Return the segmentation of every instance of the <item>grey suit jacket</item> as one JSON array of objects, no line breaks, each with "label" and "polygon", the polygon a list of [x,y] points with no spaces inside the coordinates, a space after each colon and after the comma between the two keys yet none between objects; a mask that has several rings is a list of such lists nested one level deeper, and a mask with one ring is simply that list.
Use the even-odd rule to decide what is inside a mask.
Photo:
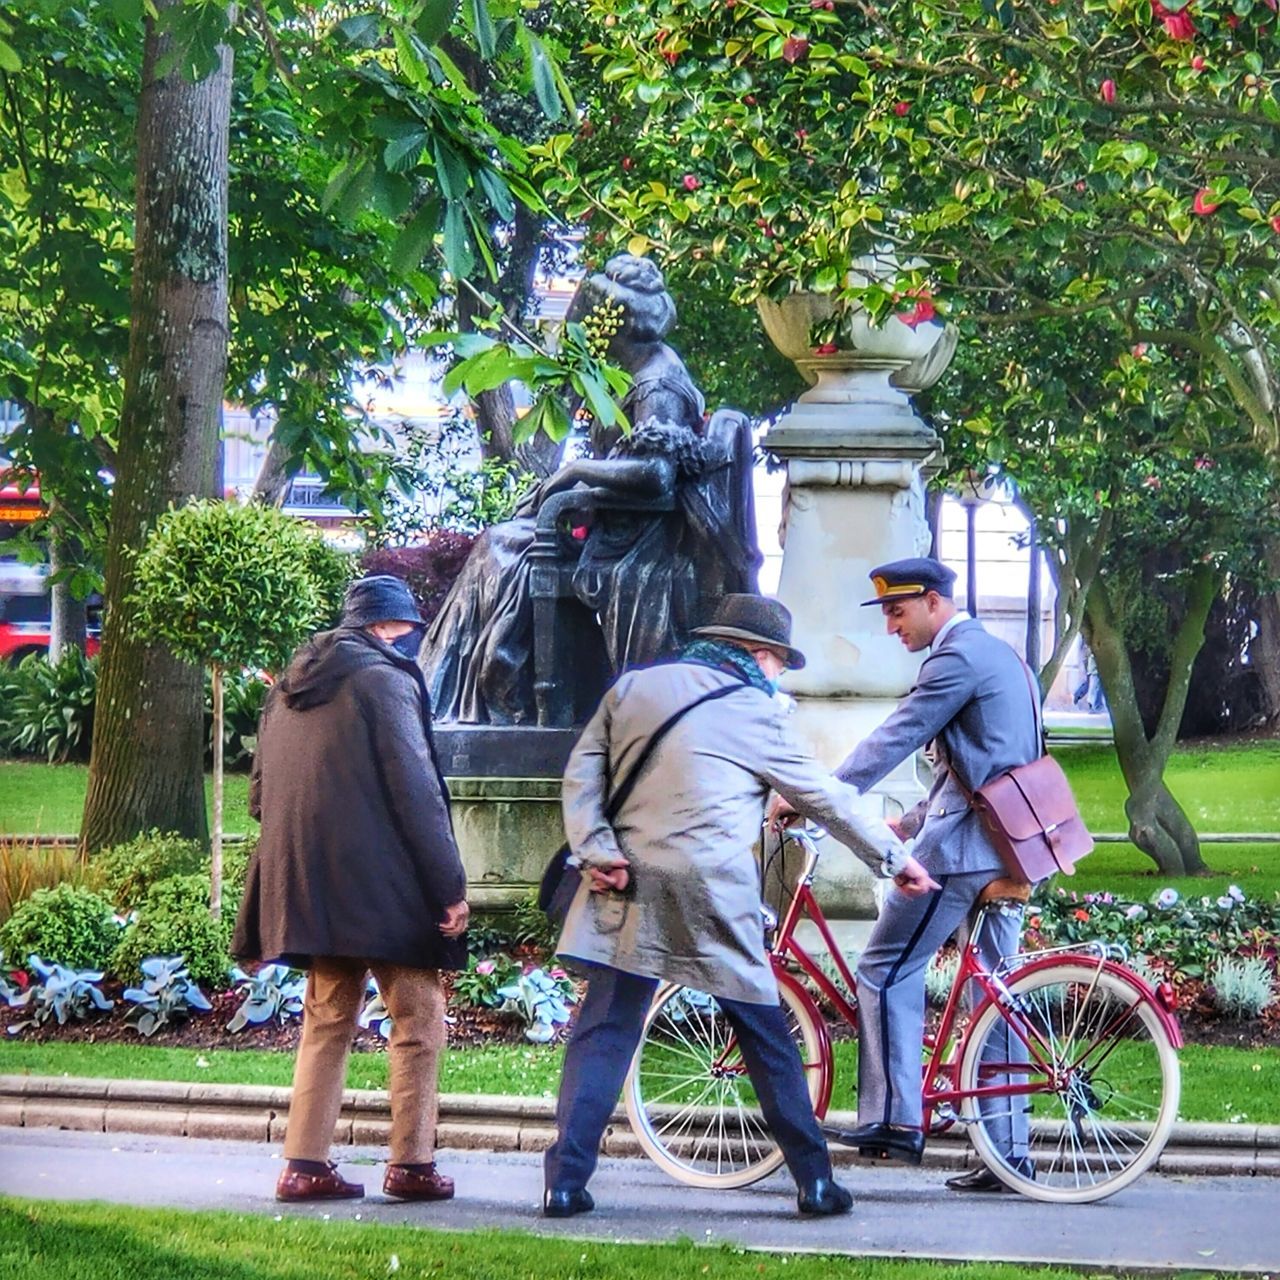
[{"label": "grey suit jacket", "polygon": [[1042,753],[1036,702],[1026,667],[1010,645],[988,633],[977,620],[966,619],[953,626],[920,667],[917,684],[895,712],[856,748],[837,769],[837,776],[866,791],[907,757],[936,739],[940,755],[913,853],[935,875],[1003,869],[1003,864],[955,775],[972,791],[1003,771],[1036,759]]}]

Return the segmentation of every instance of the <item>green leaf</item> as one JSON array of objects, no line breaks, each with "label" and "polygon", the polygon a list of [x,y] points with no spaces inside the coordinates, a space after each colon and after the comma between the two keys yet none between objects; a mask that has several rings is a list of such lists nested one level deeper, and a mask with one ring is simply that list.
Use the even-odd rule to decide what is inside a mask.
[{"label": "green leaf", "polygon": [[643,82],[636,86],[636,95],[644,103],[650,105],[657,102],[663,95],[664,89],[660,83],[650,82]]},{"label": "green leaf", "polygon": [[424,204],[413,216],[397,237],[392,249],[391,260],[392,270],[404,276],[420,266],[432,247],[438,228],[440,201],[436,199]]},{"label": "green leaf", "polygon": [[0,70],[13,74],[19,73],[22,69],[22,61],[13,48],[6,41],[0,40]]},{"label": "green leaf", "polygon": [[450,272],[459,279],[469,278],[474,271],[475,261],[463,207],[458,201],[450,200],[446,204],[443,247],[445,262]]},{"label": "green leaf", "polygon": [[413,168],[426,143],[428,135],[425,130],[418,129],[401,137],[390,140],[384,149],[383,162],[387,169],[393,172]]},{"label": "green leaf", "polygon": [[515,202],[507,185],[496,171],[483,166],[477,173],[479,183],[496,215],[502,222],[509,222],[514,219],[516,211]]},{"label": "green leaf", "polygon": [[480,54],[486,60],[492,59],[496,51],[496,32],[488,9],[487,0],[469,0],[472,30],[475,36]]},{"label": "green leaf", "polygon": [[563,113],[563,106],[558,88],[545,47],[537,36],[530,32],[527,36],[530,68],[535,96],[544,114],[549,120],[558,121]]},{"label": "green leaf", "polygon": [[371,48],[378,42],[382,20],[379,14],[370,12],[350,16],[336,24],[336,29],[351,46],[359,48]]},{"label": "green leaf", "polygon": [[419,39],[428,47],[436,45],[452,24],[458,8],[458,0],[423,0],[423,7],[415,25],[415,31]]}]

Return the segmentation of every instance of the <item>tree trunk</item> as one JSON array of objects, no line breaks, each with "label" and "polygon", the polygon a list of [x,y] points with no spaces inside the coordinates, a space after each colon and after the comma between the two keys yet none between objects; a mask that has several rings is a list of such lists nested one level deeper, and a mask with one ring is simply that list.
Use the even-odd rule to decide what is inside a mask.
[{"label": "tree trunk", "polygon": [[48,656],[50,663],[57,663],[68,650],[74,648],[84,651],[87,637],[87,614],[85,602],[75,597],[65,579],[60,580],[57,576],[61,571],[79,566],[82,559],[82,549],[76,539],[57,521],[56,500],[50,500],[50,514],[55,517],[50,523],[49,538],[49,553],[51,574],[54,578],[51,588],[51,618]]},{"label": "tree trunk", "polygon": [[[130,338],[106,564],[107,610],[88,790],[80,840],[87,852],[125,840],[153,827],[204,840],[207,834],[203,789],[203,704],[201,670],[173,658],[163,646],[141,643],[133,623],[133,560],[153,522],[170,504],[213,493],[227,346],[227,157],[232,55],[224,46],[219,69],[197,84],[187,82],[178,71],[157,80],[154,67],[171,40],[157,33],[154,19],[148,21],[139,107],[136,234]],[[158,0],[158,10],[170,9],[179,0]]]},{"label": "tree trunk", "polygon": [[[1259,597],[1258,633],[1250,648],[1250,660],[1258,674],[1264,694],[1268,724],[1280,724],[1280,591],[1273,591]],[[1264,545],[1263,552],[1267,576],[1274,580],[1280,580],[1280,538],[1271,538]]]},{"label": "tree trunk", "polygon": [[252,495],[254,499],[271,506],[278,506],[282,504],[289,480],[288,464],[290,459],[290,452],[287,446],[275,439],[273,435],[256,479]]},{"label": "tree trunk", "polygon": [[213,822],[211,850],[210,914],[215,919],[220,918],[222,902],[223,859],[224,759],[224,667],[218,663],[213,663],[211,671],[213,722]]},{"label": "tree trunk", "polygon": [[1156,730],[1149,738],[1143,723],[1129,655],[1102,578],[1096,577],[1086,600],[1087,639],[1095,656],[1111,715],[1117,759],[1129,791],[1125,806],[1131,842],[1155,862],[1161,873],[1172,876],[1207,874],[1209,870],[1202,858],[1196,832],[1163,781],[1164,771],[1176,740],[1176,731],[1185,704],[1191,664],[1202,642],[1205,622],[1217,586],[1214,571],[1208,566],[1196,566],[1189,589],[1186,614],[1172,645],[1170,677]]}]

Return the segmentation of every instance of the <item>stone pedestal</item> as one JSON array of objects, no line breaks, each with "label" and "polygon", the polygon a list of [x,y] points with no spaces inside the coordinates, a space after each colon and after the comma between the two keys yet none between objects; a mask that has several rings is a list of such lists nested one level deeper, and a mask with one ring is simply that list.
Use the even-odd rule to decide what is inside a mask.
[{"label": "stone pedestal", "polygon": [[[796,728],[822,761],[834,766],[893,711],[913,684],[920,660],[886,632],[880,608],[860,603],[874,594],[868,575],[878,563],[927,554],[931,545],[924,500],[924,477],[939,448],[938,438],[913,409],[908,392],[932,384],[954,353],[955,336],[934,321],[911,326],[894,317],[873,329],[860,312],[841,323],[833,350],[819,355],[812,341],[814,327],[830,321],[833,312],[826,297],[804,294],[758,305],[768,335],[814,384],[767,434],[763,445],[787,465],[779,596],[793,613],[795,642],[807,654],[807,667],[784,678],[783,688],[796,699]],[[829,845],[817,886],[820,899],[838,914],[875,913],[872,877],[855,860]],[[868,810],[892,817],[926,794],[926,768],[914,758],[906,760],[867,797]]]}]

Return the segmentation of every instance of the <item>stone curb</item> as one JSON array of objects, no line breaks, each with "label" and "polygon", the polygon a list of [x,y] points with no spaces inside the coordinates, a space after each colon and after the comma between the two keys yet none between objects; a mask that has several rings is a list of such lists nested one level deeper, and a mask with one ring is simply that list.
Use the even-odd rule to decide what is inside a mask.
[{"label": "stone curb", "polygon": [[[0,1075],[0,1126],[279,1142],[284,1134],[291,1091],[288,1087],[15,1075]],[[541,1152],[555,1137],[553,1100],[499,1095],[442,1094],[437,1144],[443,1148]],[[1178,1123],[1156,1170],[1173,1175],[1280,1176],[1280,1125],[1241,1125]],[[390,1100],[387,1091],[347,1090],[344,1094],[335,1140],[338,1145],[383,1145],[390,1133]],[[924,1164],[938,1169],[962,1169],[976,1162],[962,1128],[931,1139]],[[614,1111],[603,1148],[606,1155],[631,1156],[642,1154],[621,1107]],[[835,1164],[850,1165],[858,1158],[852,1150],[836,1146],[832,1153]],[[832,1112],[826,1121],[840,1128],[856,1123],[853,1113]]]}]

